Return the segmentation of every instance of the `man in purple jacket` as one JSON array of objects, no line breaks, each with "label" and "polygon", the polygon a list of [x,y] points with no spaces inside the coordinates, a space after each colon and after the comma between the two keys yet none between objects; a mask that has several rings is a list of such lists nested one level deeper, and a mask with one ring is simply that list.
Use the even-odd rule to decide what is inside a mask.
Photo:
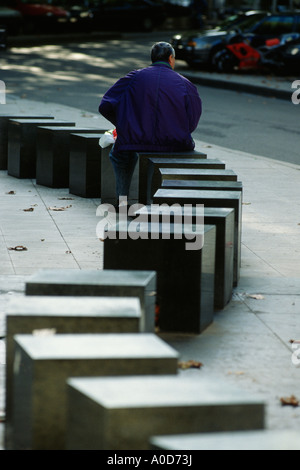
[{"label": "man in purple jacket", "polygon": [[191,134],[197,127],[202,111],[201,100],[195,85],[181,75],[174,71],[175,61],[175,53],[173,47],[167,42],[158,42],[152,46],[151,53],[152,64],[145,68],[133,71],[117,81],[104,95],[99,106],[99,112],[116,127],[117,138],[110,154],[116,178],[117,197],[128,196],[131,180],[138,157],[136,152],[169,152],[192,151],[195,146]]}]

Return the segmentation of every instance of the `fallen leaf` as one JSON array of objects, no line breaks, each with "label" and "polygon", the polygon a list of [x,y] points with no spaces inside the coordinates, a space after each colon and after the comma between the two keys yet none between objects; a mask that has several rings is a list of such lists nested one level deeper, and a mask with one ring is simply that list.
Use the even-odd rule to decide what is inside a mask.
[{"label": "fallen leaf", "polygon": [[59,207],[53,206],[55,207],[50,207],[47,209],[54,211],[63,211],[73,206],[70,205],[69,206],[63,207]]},{"label": "fallen leaf", "polygon": [[247,297],[259,300],[263,300],[264,298],[264,296],[260,294],[247,294]]},{"label": "fallen leaf", "polygon": [[16,194],[15,191],[12,190],[6,193],[7,194]]},{"label": "fallen leaf", "polygon": [[178,367],[182,369],[195,368],[201,369],[200,368],[204,365],[200,362],[199,362],[192,360],[188,360],[190,361],[182,361],[178,362]]},{"label": "fallen leaf", "polygon": [[19,245],[19,246],[11,247],[7,248],[10,250],[19,251],[27,251],[27,248],[24,246]]},{"label": "fallen leaf", "polygon": [[74,198],[70,197],[60,197],[57,199],[62,200],[74,200]]},{"label": "fallen leaf", "polygon": [[280,399],[281,403],[283,406],[287,405],[295,407],[297,407],[299,406],[299,402],[297,398],[293,395],[289,396],[291,397],[281,397]]},{"label": "fallen leaf", "polygon": [[34,209],[32,206],[31,208],[25,209],[22,210],[26,212],[30,212],[34,211]]}]

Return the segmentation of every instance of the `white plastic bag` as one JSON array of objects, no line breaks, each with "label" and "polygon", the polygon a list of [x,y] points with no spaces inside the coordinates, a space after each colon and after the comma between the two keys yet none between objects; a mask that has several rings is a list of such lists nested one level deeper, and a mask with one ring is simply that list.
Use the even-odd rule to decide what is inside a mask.
[{"label": "white plastic bag", "polygon": [[100,148],[105,148],[109,146],[110,145],[114,144],[117,136],[116,131],[115,129],[107,131],[101,136],[101,137],[99,140],[99,145],[102,147]]}]

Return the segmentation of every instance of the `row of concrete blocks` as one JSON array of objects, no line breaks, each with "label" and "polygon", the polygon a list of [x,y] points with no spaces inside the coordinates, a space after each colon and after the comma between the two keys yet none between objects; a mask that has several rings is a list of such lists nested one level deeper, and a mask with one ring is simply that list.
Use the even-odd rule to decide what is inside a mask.
[{"label": "row of concrete blocks", "polygon": [[265,405],[262,400],[215,378],[203,376],[199,370],[178,371],[179,354],[174,349],[152,332],[153,322],[145,319],[154,318],[156,277],[155,272],[123,271],[49,271],[36,272],[26,283],[25,296],[11,300],[6,313],[7,348],[6,355],[6,449],[27,450],[177,450],[261,449],[265,450],[300,449],[299,432],[271,431],[265,429]]},{"label": "row of concrete blocks", "polygon": [[[73,194],[83,197],[101,198],[102,202],[112,202],[115,198],[114,173],[107,157],[109,149],[100,149],[99,144],[99,139],[106,129],[77,127],[74,122],[57,120],[50,116],[19,116],[11,114],[0,114],[0,170],[7,170],[9,175],[19,178],[36,178],[37,184],[55,188],[68,188]],[[241,185],[237,180],[236,175],[230,170],[225,170],[225,163],[218,160],[207,159],[205,154],[201,152],[186,152],[174,154],[170,160],[170,154],[156,154],[143,152],[139,154],[139,160],[133,180],[131,195],[133,200],[146,204],[150,202],[155,190],[161,186],[162,176],[166,179],[178,178],[178,171],[169,173],[174,169],[181,168],[180,179],[197,179],[202,181],[202,185],[198,189],[213,189],[213,182],[225,181],[226,185],[222,189],[232,190],[240,189]],[[167,167],[167,171],[160,173],[160,169]]]},{"label": "row of concrete blocks", "polygon": [[56,449],[145,450],[159,444],[150,442],[157,436],[192,433],[264,430],[264,405],[260,400],[216,380],[207,379],[198,372],[186,377],[184,371],[178,371],[178,353],[153,332],[153,322],[145,319],[154,318],[156,278],[155,272],[125,271],[84,271],[74,272],[70,271],[41,271],[32,276],[26,283],[26,295],[11,301],[6,314],[6,444],[8,449],[52,450]]},{"label": "row of concrete blocks", "polygon": [[[6,382],[7,414],[6,435],[8,446],[17,449],[149,449],[172,449],[172,438],[166,435],[179,433],[187,433],[179,441],[196,441],[199,449],[206,432],[221,431],[235,431],[231,438],[236,439],[237,431],[248,430],[247,438],[274,443],[279,436],[261,434],[264,426],[264,403],[223,384],[220,395],[220,384],[200,378],[185,378],[177,371],[178,353],[152,333],[156,300],[156,272],[140,271],[135,267],[134,271],[105,270],[101,272],[40,272],[26,284],[26,298],[12,303],[7,313],[7,361]],[[212,279],[216,226],[207,226],[206,232],[214,233],[205,260],[210,259],[209,273]],[[190,449],[191,444],[173,443],[178,448],[186,444]],[[154,167],[152,178],[161,171]],[[201,269],[206,265],[203,259]]]},{"label": "row of concrete blocks", "polygon": [[[198,152],[189,152],[173,155],[161,154],[141,153],[132,186],[130,198],[142,204],[154,201],[157,204],[205,204],[204,224],[216,225],[216,249],[214,275],[214,293],[206,293],[210,300],[202,302],[211,313],[214,308],[222,310],[231,298],[232,286],[238,285],[240,264],[241,232],[242,185],[233,171],[225,169],[225,163],[218,160],[207,159],[205,154]],[[0,117],[1,137],[1,169],[7,164],[9,174],[18,177],[36,177],[37,183],[52,187],[69,187],[71,193],[81,196],[100,197],[102,202],[112,202],[114,198],[114,174],[107,155],[109,150],[101,150],[99,146],[100,129],[87,129],[88,133],[80,134],[85,130],[76,128],[74,123],[60,122],[46,116],[37,118],[33,116],[20,119],[15,116],[4,115]],[[139,260],[129,254],[122,264],[122,256],[118,258],[121,267],[125,269],[139,268],[130,265],[129,261],[134,259],[147,264],[147,269],[156,269],[156,265],[140,257]],[[118,268],[110,258],[108,253],[109,247],[107,242],[105,261],[106,267]],[[234,232],[232,235],[232,222],[234,212]],[[204,250],[196,255],[202,258]],[[114,250],[122,245],[115,243]],[[41,126],[51,122],[52,126]],[[214,305],[210,306],[213,295]]]},{"label": "row of concrete blocks", "polygon": [[[134,214],[144,218],[143,233],[139,240],[120,242],[120,235],[116,241],[110,232],[106,233],[104,252],[104,265],[106,269],[152,269],[158,272],[158,295],[160,299],[160,314],[161,328],[168,331],[183,331],[199,333],[212,322],[214,308],[221,309],[230,301],[233,286],[237,285],[239,277],[241,240],[241,220],[242,186],[233,172],[225,169],[225,164],[217,160],[207,159],[205,154],[198,152],[188,152],[171,156],[166,154],[154,157],[151,153],[140,154],[137,173],[132,189],[132,197],[140,203],[152,201],[158,204],[204,204],[205,243],[202,249],[187,253],[185,240],[165,240],[162,227],[159,240],[149,240],[147,218],[154,214],[153,208],[147,207],[147,213]],[[38,126],[48,118],[38,120],[33,117],[29,119],[14,119],[6,117],[8,136],[8,164],[10,160],[15,163],[16,171],[9,170],[11,174],[20,177],[29,176],[29,155],[32,163],[30,173],[32,177],[36,169],[44,167],[43,177],[52,181],[42,181],[46,185],[53,186],[53,173],[64,179],[63,186],[76,177],[84,183],[84,195],[88,194],[87,187],[101,187],[102,202],[109,201],[114,195],[114,177],[109,160],[102,155],[98,144],[99,134],[73,134],[73,127],[61,126],[59,120],[56,126]],[[88,175],[74,155],[80,156],[79,162],[96,161],[101,173],[93,171]],[[164,182],[175,185],[176,181],[163,179],[167,175],[178,179],[179,188],[173,189],[169,187],[157,190]],[[180,183],[198,183],[197,190],[180,189]],[[184,325],[181,319],[186,307],[186,298],[189,298],[189,316]],[[186,266],[185,284],[181,282],[181,274],[178,275],[178,266]],[[89,152],[86,145],[80,147],[79,142],[94,142]],[[101,175],[105,175],[104,180],[110,191],[104,191]],[[200,180],[183,180],[178,178],[203,178]],[[120,234],[125,227],[118,226],[116,230]],[[136,248],[140,251],[140,256],[135,256]],[[167,257],[168,263],[164,262]]]}]

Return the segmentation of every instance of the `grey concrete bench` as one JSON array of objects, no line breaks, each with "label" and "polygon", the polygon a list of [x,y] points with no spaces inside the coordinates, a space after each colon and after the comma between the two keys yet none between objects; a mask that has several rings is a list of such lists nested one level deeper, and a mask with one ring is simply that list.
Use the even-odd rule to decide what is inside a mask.
[{"label": "grey concrete bench", "polygon": [[[152,270],[157,272],[157,302],[159,310],[159,318],[158,325],[161,331],[172,332],[183,332],[199,334],[213,321],[214,307],[214,289],[216,226],[205,225],[201,227],[202,232],[197,239],[202,248],[194,249],[187,249],[187,245],[192,244],[191,238],[187,242],[187,237],[192,234],[191,230],[179,224],[160,224],[140,223],[138,229],[138,238],[130,236],[124,237],[130,228],[129,222],[122,222],[107,230],[104,242],[104,273],[108,270]],[[195,235],[193,243],[196,243]]]},{"label": "grey concrete bench", "polygon": [[159,189],[155,194],[153,198],[153,202],[160,205],[165,204],[171,205],[177,203],[181,205],[188,204],[196,205],[197,204],[204,204],[205,207],[214,207],[233,208],[235,212],[235,225],[234,248],[234,286],[238,285],[240,275],[241,255],[241,243],[242,221],[242,194],[238,191],[222,191],[196,190],[164,189]]},{"label": "grey concrete bench", "polygon": [[293,430],[276,430],[264,429],[251,431],[248,430],[217,433],[197,433],[174,435],[154,436],[150,438],[150,446],[151,450],[162,450],[175,451],[182,450],[191,451],[195,450],[202,451],[224,451],[237,450],[241,451],[252,450],[267,450],[271,451],[288,450],[300,450],[300,435],[299,431]]},{"label": "grey concrete bench", "polygon": [[[178,354],[174,349],[154,334],[138,334],[65,334],[43,336],[29,335],[18,335],[14,336],[15,354],[15,363],[13,385],[13,407],[12,450],[63,450],[66,446],[66,422],[68,405],[66,382],[69,377],[125,376],[129,375],[140,376],[148,375],[163,376],[172,376],[177,374]],[[87,419],[85,428],[89,428],[89,423]]]},{"label": "grey concrete bench", "polygon": [[70,134],[70,149],[69,172],[69,193],[82,197],[91,198],[101,198],[101,184],[102,162],[103,158],[108,158],[106,151],[99,146],[99,140],[105,131],[103,130],[98,134],[86,133]]},{"label": "grey concrete bench", "polygon": [[25,287],[25,291],[26,295],[78,296],[122,297],[138,297],[141,305],[141,329],[145,331],[153,331],[155,323],[156,281],[156,273],[153,271],[112,270],[100,271],[90,270],[83,270],[77,271],[70,269],[62,269],[54,270],[41,270],[29,277],[26,282]]},{"label": "grey concrete bench", "polygon": [[8,148],[8,122],[11,118],[13,120],[20,119],[45,119],[49,120],[55,118],[53,116],[45,115],[30,115],[11,113],[0,113],[0,170],[7,170]]},{"label": "grey concrete bench", "polygon": [[[200,214],[203,214],[203,223],[216,226],[215,274],[214,297],[214,305],[215,309],[223,309],[231,299],[233,287],[234,254],[235,218],[234,209],[220,208],[216,207],[204,207]],[[155,205],[144,206],[135,212],[136,219],[142,222],[161,221],[169,215],[171,223],[180,222],[184,223],[186,221],[194,224],[198,221],[196,217],[197,211],[197,207],[184,207],[174,204],[172,211],[167,207]]]},{"label": "grey concrete bench", "polygon": [[20,119],[16,120],[9,120],[8,127],[8,175],[20,178],[36,178],[36,157],[37,153],[36,144],[38,127],[43,125],[60,126],[75,126],[75,123],[62,120],[49,119],[48,121],[45,119]]},{"label": "grey concrete bench", "polygon": [[217,378],[190,377],[176,376],[110,377],[96,378],[70,378],[67,382],[68,389],[67,450],[150,450],[149,440],[152,436],[159,435],[226,431],[264,429],[264,403],[259,399],[246,392],[231,386]]},{"label": "grey concrete bench", "polygon": [[174,180],[164,179],[161,185],[161,189],[183,189],[206,190],[221,190],[238,191],[242,191],[243,187],[242,182],[238,181],[233,181],[199,180]]},{"label": "grey concrete bench", "polygon": [[50,126],[43,126],[38,129],[37,142],[36,180],[37,184],[54,188],[69,188],[69,171],[70,149],[70,133],[87,133],[96,134],[103,133],[106,131],[97,128],[79,127],[80,126],[70,127],[65,126],[59,127],[54,127]]},{"label": "grey concrete bench", "polygon": [[[145,333],[145,325],[142,318],[139,298],[129,297],[103,297],[99,298],[89,297],[49,296],[22,296],[10,301],[6,310],[6,343],[5,404],[6,421],[5,425],[6,445],[10,447],[12,423],[12,392],[13,370],[13,339],[16,334],[31,334],[36,330],[54,330],[57,334],[68,333],[111,333],[115,332],[124,333]],[[154,333],[154,325],[150,331]]]},{"label": "grey concrete bench", "polygon": [[155,158],[148,158],[147,171],[140,175],[139,184],[139,202],[143,204],[150,204],[152,200],[153,195],[161,185],[161,178],[160,169],[165,168],[169,168],[202,169],[225,170],[225,163],[217,159],[189,158],[159,158]]}]

